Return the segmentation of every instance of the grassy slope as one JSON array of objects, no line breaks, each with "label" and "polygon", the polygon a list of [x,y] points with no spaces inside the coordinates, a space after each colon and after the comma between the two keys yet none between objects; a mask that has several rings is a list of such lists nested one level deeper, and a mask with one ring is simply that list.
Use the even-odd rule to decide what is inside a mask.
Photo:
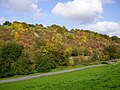
[{"label": "grassy slope", "polygon": [[81,71],[77,71],[69,73],[68,73],[52,76],[40,78],[29,80],[16,82],[12,83],[0,84],[0,90],[91,90],[89,89],[96,90],[120,90],[120,63],[115,63],[110,65],[99,67],[94,68]]}]

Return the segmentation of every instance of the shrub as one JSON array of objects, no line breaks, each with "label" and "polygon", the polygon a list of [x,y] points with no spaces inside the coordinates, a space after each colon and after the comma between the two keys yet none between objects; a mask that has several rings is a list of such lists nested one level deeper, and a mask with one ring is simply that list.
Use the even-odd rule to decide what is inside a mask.
[{"label": "shrub", "polygon": [[86,48],[83,52],[84,56],[89,56],[90,54],[90,50],[89,52]]},{"label": "shrub", "polygon": [[99,60],[99,56],[97,51],[94,51],[93,56],[92,54],[91,61],[94,61],[92,62],[97,61]]},{"label": "shrub", "polygon": [[75,49],[71,52],[71,56],[78,56],[79,55],[79,51],[76,49]]},{"label": "shrub", "polygon": [[15,63],[19,58],[21,56],[23,47],[20,45],[8,43],[8,44],[4,46],[1,48],[0,59],[0,77],[4,77],[14,75],[15,74],[13,68],[15,65]]},{"label": "shrub", "polygon": [[68,65],[68,58],[69,58],[71,53],[70,53],[67,51],[66,51],[60,47],[60,48],[54,50],[51,52],[52,56],[53,54],[54,60],[59,66],[64,66]]},{"label": "shrub", "polygon": [[15,67],[13,69],[15,73],[15,74],[20,75],[25,75],[33,73],[33,72],[35,69],[34,63],[33,62],[28,54],[24,53],[23,53],[17,61]]},{"label": "shrub", "polygon": [[7,45],[3,46],[1,54],[1,57],[5,60],[6,59],[10,59],[11,61],[15,61],[19,58],[22,53],[22,51],[23,47],[20,45],[8,43]]},{"label": "shrub", "polygon": [[68,60],[68,65],[70,66],[74,66],[74,61],[72,57],[71,56]]},{"label": "shrub", "polygon": [[101,64],[110,64],[110,62],[106,61],[102,61]]},{"label": "shrub", "polygon": [[106,54],[102,55],[101,61],[102,59],[102,61],[106,61],[110,60],[110,55],[109,54]]},{"label": "shrub", "polygon": [[90,56],[86,56],[80,55],[81,56],[77,56],[69,58],[69,63],[68,61],[69,65],[76,65],[85,64],[89,64],[90,62]]},{"label": "shrub", "polygon": [[117,58],[117,48],[115,46],[111,45],[107,47],[105,47],[104,52],[108,53],[110,57],[110,59],[114,59]]},{"label": "shrub", "polygon": [[117,50],[116,58],[120,58],[120,49]]},{"label": "shrub", "polygon": [[74,57],[74,64],[77,65],[83,64],[85,60],[84,56],[81,55],[81,56]]},{"label": "shrub", "polygon": [[36,56],[36,70],[39,72],[48,72],[52,69],[57,67],[57,65],[55,61],[51,59],[54,57],[50,54],[40,54]]}]

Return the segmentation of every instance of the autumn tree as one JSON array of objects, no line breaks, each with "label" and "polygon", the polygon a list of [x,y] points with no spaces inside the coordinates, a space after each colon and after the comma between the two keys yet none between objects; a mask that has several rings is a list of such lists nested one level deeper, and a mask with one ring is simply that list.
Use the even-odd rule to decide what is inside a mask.
[{"label": "autumn tree", "polygon": [[27,30],[28,30],[28,24],[24,22],[21,22],[15,21],[11,24],[11,28],[14,34],[15,40],[19,40],[20,36],[19,37],[19,33],[24,32]]}]

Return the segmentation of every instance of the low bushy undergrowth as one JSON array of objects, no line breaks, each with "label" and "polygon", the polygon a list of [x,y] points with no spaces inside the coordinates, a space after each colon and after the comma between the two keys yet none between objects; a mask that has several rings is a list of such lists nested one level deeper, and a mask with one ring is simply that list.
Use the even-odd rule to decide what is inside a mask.
[{"label": "low bushy undergrowth", "polygon": [[7,44],[0,49],[1,50],[0,53],[0,77],[3,77],[15,75],[14,68],[16,65],[16,63],[20,56],[21,56],[23,47],[20,45],[8,43],[9,44]]},{"label": "low bushy undergrowth", "polygon": [[58,66],[56,62],[54,60],[54,56],[50,54],[38,54],[40,55],[36,56],[36,70],[39,72],[48,72],[52,69],[57,67]]},{"label": "low bushy undergrowth", "polygon": [[[116,48],[117,47],[111,45],[107,47],[105,47],[102,54],[98,53],[100,52],[96,50],[95,49],[91,55],[86,53],[85,55],[79,55],[80,51],[77,51],[75,48],[72,52],[72,53],[61,49],[64,48],[61,46],[60,48],[54,49],[49,50],[51,51],[45,52],[41,52],[40,50],[32,52],[30,50],[24,49],[22,48],[24,47],[15,43],[9,43],[1,47],[0,48],[0,77],[7,77],[17,75],[23,75],[30,74],[36,72],[49,72],[50,70],[60,66],[65,66],[72,65],[72,66],[84,64],[83,65],[89,64],[95,62],[106,61],[114,59],[119,58],[120,54],[120,50]],[[103,62],[103,64],[108,64],[105,62]],[[85,56],[88,55],[90,56]],[[70,58],[71,56],[71,60]]]}]

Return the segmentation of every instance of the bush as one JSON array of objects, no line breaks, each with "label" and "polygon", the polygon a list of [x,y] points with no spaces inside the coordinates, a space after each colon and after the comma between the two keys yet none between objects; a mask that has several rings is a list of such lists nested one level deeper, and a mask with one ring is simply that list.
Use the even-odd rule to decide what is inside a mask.
[{"label": "bush", "polygon": [[108,55],[109,53],[110,59],[114,59],[117,58],[117,48],[115,46],[111,45],[107,47],[105,47],[104,52],[106,52]]},{"label": "bush", "polygon": [[36,56],[36,70],[39,72],[48,72],[52,69],[57,67],[58,66],[56,62],[53,60],[52,61],[53,56],[50,54],[38,54],[40,55]]},{"label": "bush", "polygon": [[117,50],[116,58],[120,58],[120,49]]},{"label": "bush", "polygon": [[114,60],[110,60],[110,62],[118,62],[120,60],[116,59],[112,59]]},{"label": "bush", "polygon": [[68,65],[68,58],[70,57],[71,53],[67,51],[66,51],[62,48],[61,47],[59,48],[54,50],[50,53],[53,55],[54,59],[55,62],[60,66],[64,66]]},{"label": "bush", "polygon": [[91,61],[94,61],[92,62],[97,61],[99,60],[99,56],[97,51],[94,51],[93,56],[92,54]]},{"label": "bush", "polygon": [[1,56],[4,60],[9,59],[12,61],[15,61],[19,58],[22,53],[22,51],[23,47],[21,45],[13,44],[8,43],[7,45],[3,46],[1,54]]},{"label": "bush", "polygon": [[106,61],[110,60],[110,55],[109,54],[106,54],[102,55],[101,61],[102,59],[102,61]]},{"label": "bush", "polygon": [[23,53],[17,61],[15,66],[14,69],[13,69],[16,75],[25,75],[33,73],[35,69],[35,66],[29,55],[25,53]]},{"label": "bush", "polygon": [[72,57],[71,56],[68,60],[68,65],[70,66],[74,66],[75,64],[73,63],[75,63]]},{"label": "bush", "polygon": [[78,56],[79,55],[79,51],[76,49],[75,49],[71,52],[71,56]]},{"label": "bush", "polygon": [[81,56],[74,57],[74,64],[77,65],[83,64],[85,60],[84,56],[81,55]]},{"label": "bush", "polygon": [[14,69],[13,71],[13,67],[14,67],[16,62],[19,58],[21,56],[23,47],[21,45],[13,44],[8,43],[8,44],[2,47],[0,53],[0,77],[5,77],[10,76],[15,74]]},{"label": "bush", "polygon": [[80,55],[81,56],[77,56],[69,58],[68,65],[74,65],[72,66],[77,65],[85,64],[83,65],[88,64],[90,63],[90,56],[86,56]]},{"label": "bush", "polygon": [[106,61],[102,61],[101,64],[110,64],[110,62]]},{"label": "bush", "polygon": [[89,52],[86,48],[83,52],[84,56],[90,56],[90,50]]}]

